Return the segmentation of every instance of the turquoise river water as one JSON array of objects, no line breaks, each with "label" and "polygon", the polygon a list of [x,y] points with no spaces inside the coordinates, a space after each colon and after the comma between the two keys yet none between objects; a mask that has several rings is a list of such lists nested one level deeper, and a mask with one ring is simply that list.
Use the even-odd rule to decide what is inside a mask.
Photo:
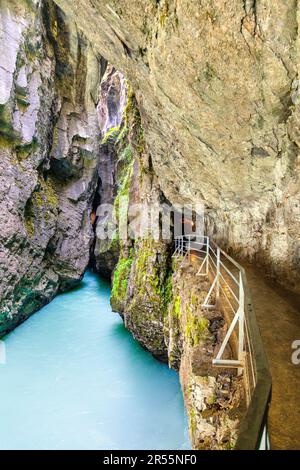
[{"label": "turquoise river water", "polygon": [[107,282],[88,272],[78,288],[59,296],[17,328],[4,339],[6,347],[6,365],[0,365],[0,449],[186,449],[190,448],[185,412],[177,373],[157,361],[147,352],[143,350],[124,327],[119,315],[111,311],[109,300],[110,288]]}]

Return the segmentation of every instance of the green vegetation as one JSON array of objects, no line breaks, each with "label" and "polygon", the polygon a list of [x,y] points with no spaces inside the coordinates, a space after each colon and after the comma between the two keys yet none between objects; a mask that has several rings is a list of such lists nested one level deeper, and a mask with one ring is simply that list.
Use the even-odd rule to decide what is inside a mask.
[{"label": "green vegetation", "polygon": [[190,303],[193,308],[196,309],[199,303],[199,298],[197,294],[193,291],[191,293],[190,299]]},{"label": "green vegetation", "polygon": [[118,160],[118,163],[130,164],[133,158],[133,154],[132,149],[130,144],[129,144],[120,152]]},{"label": "green vegetation", "polygon": [[127,100],[123,115],[125,120],[126,128],[128,128],[130,123],[130,116],[132,113],[133,110],[134,112],[136,108],[134,105],[134,94],[132,89],[129,83],[127,81]]},{"label": "green vegetation", "polygon": [[36,138],[34,137],[31,142],[23,144],[20,144],[15,147],[16,152],[19,159],[23,159],[28,157],[28,155],[34,152],[39,148],[39,144]]},{"label": "green vegetation", "polygon": [[19,98],[17,97],[16,99],[19,109],[24,112],[27,109],[30,104],[27,100],[23,98]]},{"label": "green vegetation", "polygon": [[152,240],[148,239],[143,241],[137,252],[136,265],[136,284],[141,291],[142,295],[145,295],[145,285],[147,284],[148,289],[149,300],[154,302],[161,301],[163,297],[162,294],[162,287],[157,269],[157,266],[154,259],[155,255],[155,251],[152,245]]},{"label": "green vegetation", "polygon": [[151,303],[154,311],[157,308],[162,316],[167,316],[169,304],[172,302],[173,294],[172,290],[173,284],[172,285],[173,269],[166,269],[166,265],[168,264],[166,248],[162,242],[153,240],[152,238],[143,238],[136,242],[135,247],[135,267],[133,280],[136,291],[136,297],[139,297],[143,303]]},{"label": "green vegetation", "polygon": [[24,222],[25,228],[29,237],[32,238],[34,235],[34,223],[35,217],[31,201],[32,200],[28,201],[25,208],[24,217]]},{"label": "green vegetation", "polygon": [[103,138],[101,142],[101,145],[103,145],[107,143],[113,143],[117,141],[119,134],[120,130],[120,126],[116,127],[113,127],[108,130]]},{"label": "green vegetation", "polygon": [[27,99],[27,92],[26,88],[15,85],[15,95],[17,103],[19,107],[22,111],[25,111],[30,104]]},{"label": "green vegetation", "polygon": [[34,0],[25,0],[25,2],[30,9],[35,10],[36,8],[36,6],[34,2],[32,1]]},{"label": "green vegetation", "polygon": [[29,60],[33,60],[37,55],[40,50],[40,44],[34,44],[28,40],[24,42],[24,49],[26,56]]},{"label": "green vegetation", "polygon": [[31,197],[28,201],[25,208],[24,219],[24,223],[28,234],[31,239],[34,235],[35,229],[35,223],[41,216],[48,223],[50,213],[55,211],[58,207],[58,201],[56,193],[51,181],[40,178],[39,181],[38,188],[34,192]]},{"label": "green vegetation", "polygon": [[114,213],[116,221],[120,224],[120,221],[124,222],[124,220],[127,216],[129,203],[129,193],[131,181],[132,172],[133,168],[132,162],[127,168],[124,176],[119,186],[116,198],[114,202]]},{"label": "green vegetation", "polygon": [[216,394],[213,393],[210,397],[206,398],[206,401],[207,405],[211,406],[215,404],[217,400],[217,398]]},{"label": "green vegetation", "polygon": [[94,155],[92,151],[82,148],[80,148],[79,151],[81,157],[85,160],[94,160]]},{"label": "green vegetation", "polygon": [[124,126],[123,126],[119,133],[117,138],[117,142],[125,141],[126,137],[127,138],[129,130],[128,131],[128,127]]},{"label": "green vegetation", "polygon": [[145,145],[144,138],[144,132],[143,128],[141,124],[141,118],[133,91],[129,84],[127,84],[127,102],[126,106],[124,110],[124,117],[126,125],[126,128],[130,129],[131,139],[133,143],[134,149],[137,152],[138,156],[142,154],[144,150]]},{"label": "green vegetation", "polygon": [[172,312],[175,318],[179,320],[180,319],[182,315],[181,308],[181,300],[179,294],[175,299],[173,307],[173,311]]},{"label": "green vegetation", "polygon": [[173,296],[172,288],[173,286],[172,282],[173,276],[173,270],[170,269],[166,276],[165,281],[163,285],[163,290],[162,292],[163,296],[164,308],[166,315],[167,313],[169,304],[171,303]]},{"label": "green vegetation", "polygon": [[114,272],[113,279],[111,296],[113,301],[120,303],[124,302],[126,298],[127,286],[132,263],[132,258],[130,255],[128,258],[124,258],[120,257],[120,258]]},{"label": "green vegetation", "polygon": [[18,132],[15,131],[12,124],[10,112],[6,105],[0,105],[0,146],[6,147],[10,147],[15,151],[18,158],[21,159],[25,158],[31,153],[37,150],[39,146],[38,140],[34,137],[31,142],[27,143],[21,143],[21,138]]},{"label": "green vegetation", "polygon": [[167,0],[163,5],[163,7],[160,14],[159,21],[162,28],[165,24],[167,17],[168,19],[169,13],[169,6]]},{"label": "green vegetation", "polygon": [[12,125],[10,113],[8,108],[4,105],[0,104],[0,145],[4,146],[16,144],[20,143],[20,137],[18,133],[14,130]]},{"label": "green vegetation", "polygon": [[186,320],[185,333],[187,340],[191,346],[195,347],[199,344],[200,340],[205,340],[210,332],[208,331],[209,321],[204,317],[199,315],[192,312],[189,306],[186,306]]},{"label": "green vegetation", "polygon": [[47,180],[46,182],[43,178],[40,178],[39,182],[39,186],[40,186],[39,190],[34,193],[34,197],[36,202],[36,205],[40,207],[50,206],[50,208],[54,208],[53,209],[58,207],[58,201],[56,193],[51,181]]},{"label": "green vegetation", "polygon": [[[122,227],[126,224],[130,197],[130,191],[134,168],[134,160],[139,159],[141,163],[140,168],[143,168],[141,155],[144,150],[144,134],[141,124],[141,118],[136,104],[136,100],[131,87],[127,83],[127,101],[123,115],[123,120],[120,126],[109,129],[103,138],[101,144],[109,144],[114,146],[117,157],[117,193],[114,203],[114,218]],[[157,259],[157,250],[162,247],[152,240],[140,240],[135,243],[135,256],[134,283],[136,291],[135,297],[139,299],[136,305],[143,305],[151,302],[160,312],[167,312],[168,305],[172,298],[172,271],[167,271]],[[112,304],[116,306],[118,302],[124,302],[126,297],[127,279],[132,261],[126,261],[128,257],[121,256],[114,274],[112,296]],[[134,311],[135,307],[132,301],[129,308]],[[152,316],[152,307],[148,312]],[[119,228],[116,234],[118,240]]]},{"label": "green vegetation", "polygon": [[[117,194],[114,203],[114,219],[119,226],[122,222],[122,225],[127,224],[127,218],[129,203],[129,194],[133,169],[133,153],[132,148],[128,141],[128,127],[124,126],[122,122],[121,126],[110,128],[102,140],[101,145],[110,144],[115,146],[115,151],[117,155],[117,161],[118,165],[117,170],[117,180],[116,184],[117,188]],[[119,229],[117,229],[115,233],[115,240],[111,243],[111,247],[116,246],[119,242]]]},{"label": "green vegetation", "polygon": [[191,407],[189,410],[189,421],[190,429],[192,436],[194,435],[197,429],[197,422],[196,413],[195,409]]}]

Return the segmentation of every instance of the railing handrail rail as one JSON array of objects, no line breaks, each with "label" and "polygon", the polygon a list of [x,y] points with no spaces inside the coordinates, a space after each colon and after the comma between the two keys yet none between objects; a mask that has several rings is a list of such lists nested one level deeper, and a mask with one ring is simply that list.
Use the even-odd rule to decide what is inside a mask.
[{"label": "railing handrail rail", "polygon": [[[192,248],[189,240],[184,240],[184,238],[199,238],[206,240],[208,256],[210,249],[218,259],[216,262],[223,266],[227,270],[231,270],[220,260],[220,253],[239,271],[239,284],[242,283],[243,297],[243,313],[249,334],[249,353],[255,368],[255,377],[252,382],[254,386],[245,416],[241,421],[239,433],[235,449],[257,449],[261,439],[266,422],[271,393],[271,376],[258,325],[254,311],[252,300],[245,270],[242,266],[223,250],[213,241],[207,236],[185,235],[174,237],[180,244],[179,246],[182,251],[187,241],[188,249],[199,251],[193,244]],[[212,243],[216,249],[216,253],[210,248]]]},{"label": "railing handrail rail", "polygon": [[253,391],[250,403],[247,408],[247,411],[241,423],[239,435],[235,447],[236,450],[254,450],[258,448],[265,424],[267,420],[268,409],[271,398],[271,394],[272,380],[267,358],[264,349],[253,305],[252,298],[248,284],[245,269],[239,265],[242,274],[245,294],[245,316],[248,323],[249,330],[252,332],[251,337],[256,370],[256,380],[255,387]]},{"label": "railing handrail rail", "polygon": [[220,253],[224,255],[237,269],[241,271],[243,269],[242,266],[229,255],[221,248],[212,240],[209,238],[210,243],[213,243],[220,251]]},{"label": "railing handrail rail", "polygon": [[210,237],[202,235],[188,234],[182,234],[184,235],[180,235],[174,236],[174,239],[191,238],[194,237],[192,238],[201,239],[207,239]]}]

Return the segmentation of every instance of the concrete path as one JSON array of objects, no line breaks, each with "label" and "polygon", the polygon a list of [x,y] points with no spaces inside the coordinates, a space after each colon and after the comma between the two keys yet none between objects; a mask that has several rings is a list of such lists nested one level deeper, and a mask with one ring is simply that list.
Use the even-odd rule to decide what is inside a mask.
[{"label": "concrete path", "polygon": [[284,290],[279,286],[264,278],[262,272],[252,267],[243,263],[245,268],[252,295],[255,310],[272,375],[272,400],[269,418],[269,430],[272,449],[300,449],[300,365],[293,365],[291,359],[293,351],[291,345],[294,340],[300,340],[300,298]]}]

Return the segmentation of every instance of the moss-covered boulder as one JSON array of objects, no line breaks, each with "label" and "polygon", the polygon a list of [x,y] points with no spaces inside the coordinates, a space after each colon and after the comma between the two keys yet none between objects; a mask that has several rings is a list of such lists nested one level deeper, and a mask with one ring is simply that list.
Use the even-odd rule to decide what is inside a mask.
[{"label": "moss-covered boulder", "polygon": [[164,320],[166,313],[166,304],[169,295],[168,286],[169,267],[170,263],[169,256],[170,254],[168,246],[163,242],[154,240],[150,238],[140,240],[135,243],[132,268],[127,287],[126,302],[124,311],[125,325],[139,342],[155,356],[162,360],[167,360],[167,349],[164,336]]},{"label": "moss-covered boulder", "polygon": [[131,252],[126,256],[125,254],[121,253],[120,257],[114,271],[113,275],[111,297],[111,305],[113,310],[122,314],[125,308],[126,302],[127,291],[130,274],[132,263],[132,254]]}]

